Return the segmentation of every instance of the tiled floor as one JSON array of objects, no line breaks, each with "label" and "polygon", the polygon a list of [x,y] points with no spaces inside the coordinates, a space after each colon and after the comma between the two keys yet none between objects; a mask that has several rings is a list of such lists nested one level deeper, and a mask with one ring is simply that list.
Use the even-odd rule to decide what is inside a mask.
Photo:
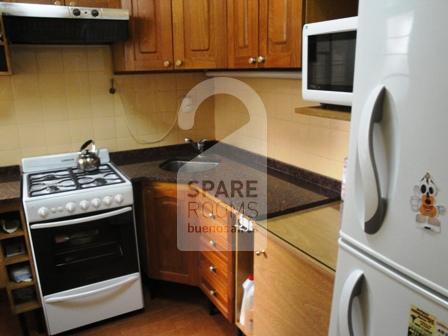
[{"label": "tiled floor", "polygon": [[[220,314],[209,315],[207,303],[203,295],[195,288],[170,284],[159,284],[157,288],[157,296],[150,300],[147,289],[145,292],[145,308],[143,312],[132,313],[127,315],[103,322],[68,333],[65,335],[88,336],[166,336],[220,336],[235,335],[234,328]],[[20,335],[18,324],[13,316],[9,315],[4,296],[0,295],[0,335],[10,336]],[[32,332],[33,336],[39,334]]]}]

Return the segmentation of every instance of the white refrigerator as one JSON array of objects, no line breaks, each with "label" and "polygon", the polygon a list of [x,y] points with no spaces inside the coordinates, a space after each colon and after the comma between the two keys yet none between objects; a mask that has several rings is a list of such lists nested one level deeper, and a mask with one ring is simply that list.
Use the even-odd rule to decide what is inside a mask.
[{"label": "white refrigerator", "polygon": [[354,86],[347,183],[340,238],[340,243],[329,336],[372,336],[431,335],[444,336],[448,334],[448,195],[448,0],[359,0],[359,9]]}]

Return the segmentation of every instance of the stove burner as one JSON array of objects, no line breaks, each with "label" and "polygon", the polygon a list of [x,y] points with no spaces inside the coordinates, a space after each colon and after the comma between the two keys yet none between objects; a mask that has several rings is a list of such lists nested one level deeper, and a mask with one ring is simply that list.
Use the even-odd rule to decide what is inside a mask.
[{"label": "stove burner", "polygon": [[28,175],[29,187],[29,197],[39,196],[69,191],[105,186],[114,184],[123,183],[124,181],[116,172],[113,167],[107,164],[103,164],[96,171],[82,171],[76,168],[72,169],[67,169],[56,171],[51,171],[47,173],[37,173]]},{"label": "stove burner", "polygon": [[48,185],[46,189],[50,192],[50,193],[59,191],[61,189],[58,186],[54,185],[49,185],[49,187]]},{"label": "stove burner", "polygon": [[96,178],[94,181],[95,184],[99,186],[101,186],[107,184],[107,180],[103,178]]}]

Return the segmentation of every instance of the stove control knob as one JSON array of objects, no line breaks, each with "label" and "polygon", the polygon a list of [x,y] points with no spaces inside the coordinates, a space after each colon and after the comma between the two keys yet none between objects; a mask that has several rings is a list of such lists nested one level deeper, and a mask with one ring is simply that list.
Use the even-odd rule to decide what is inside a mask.
[{"label": "stove control knob", "polygon": [[103,199],[103,201],[104,205],[109,206],[112,204],[112,197],[110,196],[105,196]]},{"label": "stove control knob", "polygon": [[123,203],[124,199],[124,198],[122,194],[118,194],[116,195],[115,195],[114,199],[117,204],[119,204]]},{"label": "stove control knob", "polygon": [[101,200],[98,198],[94,198],[91,202],[92,206],[95,208],[99,208],[101,204]]},{"label": "stove control knob", "polygon": [[82,200],[80,203],[80,205],[81,209],[86,210],[89,208],[90,204],[87,200]]},{"label": "stove control knob", "polygon": [[73,213],[76,209],[76,204],[72,202],[68,202],[70,203],[67,203],[65,207],[66,209],[69,213]]},{"label": "stove control knob", "polygon": [[46,218],[49,214],[49,209],[45,207],[42,207],[38,209],[38,215],[43,218]]}]

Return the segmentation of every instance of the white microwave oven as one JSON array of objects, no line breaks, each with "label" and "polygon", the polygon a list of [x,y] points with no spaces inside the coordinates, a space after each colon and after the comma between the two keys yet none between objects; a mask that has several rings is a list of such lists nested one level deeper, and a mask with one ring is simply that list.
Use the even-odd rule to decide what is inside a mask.
[{"label": "white microwave oven", "polygon": [[357,28],[357,17],[347,18],[313,23],[304,25],[303,32],[302,67],[302,95],[305,100],[313,101],[325,104],[351,106],[353,93],[353,83],[355,59],[356,38]]}]

